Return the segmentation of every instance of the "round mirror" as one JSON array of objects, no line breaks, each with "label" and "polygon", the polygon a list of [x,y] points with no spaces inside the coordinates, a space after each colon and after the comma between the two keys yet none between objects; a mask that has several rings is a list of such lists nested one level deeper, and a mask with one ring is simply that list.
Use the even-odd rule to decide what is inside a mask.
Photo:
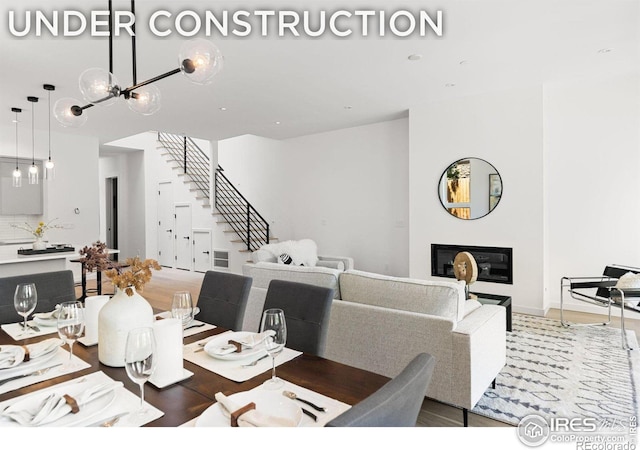
[{"label": "round mirror", "polygon": [[443,173],[440,180],[438,190],[441,203],[450,214],[461,219],[470,220],[483,217],[491,212],[500,201],[502,193],[502,180],[496,168],[486,161],[478,158],[465,158],[452,163]]}]

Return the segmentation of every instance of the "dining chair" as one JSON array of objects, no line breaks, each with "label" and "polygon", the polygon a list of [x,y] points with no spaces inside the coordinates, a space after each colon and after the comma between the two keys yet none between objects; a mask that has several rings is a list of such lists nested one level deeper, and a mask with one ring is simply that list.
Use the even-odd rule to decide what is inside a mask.
[{"label": "dining chair", "polygon": [[231,330],[237,331],[241,330],[253,278],[236,274],[217,271],[207,271],[203,280],[197,303],[200,310],[197,319],[201,321]]},{"label": "dining chair", "polygon": [[74,282],[73,273],[71,270],[58,271],[11,276],[0,278],[0,324],[11,323],[21,321],[22,317],[17,314],[13,302],[16,286],[22,283],[35,283],[37,294],[37,304],[34,312],[49,312],[53,310],[56,305],[64,302],[76,300],[75,286]]},{"label": "dining chair", "polygon": [[406,366],[401,373],[388,382],[378,390],[362,401],[353,406],[348,410],[327,423],[326,427],[414,427],[433,373],[436,358],[426,353],[420,353]]},{"label": "dining chair", "polygon": [[323,356],[325,348],[331,307],[334,295],[334,289],[302,283],[280,280],[272,280],[269,284],[267,291],[263,310],[278,308],[284,310],[287,329],[287,336],[286,347],[299,351],[319,356]]}]

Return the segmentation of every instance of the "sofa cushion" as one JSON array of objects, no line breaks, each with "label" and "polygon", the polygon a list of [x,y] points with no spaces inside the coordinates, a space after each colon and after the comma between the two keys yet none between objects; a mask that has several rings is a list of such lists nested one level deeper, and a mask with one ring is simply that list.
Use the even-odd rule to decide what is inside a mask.
[{"label": "sofa cushion", "polygon": [[267,289],[271,280],[276,279],[304,283],[334,289],[334,298],[340,298],[340,292],[338,280],[339,276],[342,271],[335,269],[324,267],[314,267],[287,265],[274,263],[261,262],[256,264],[247,264],[243,265],[243,275],[251,277],[253,280],[252,287]]},{"label": "sofa cushion", "polygon": [[316,267],[323,267],[330,268],[342,271],[346,270],[345,269],[345,265],[343,261],[342,261],[341,261],[319,260],[316,265]]},{"label": "sofa cushion", "polygon": [[465,312],[465,303],[464,282],[442,281],[432,281],[388,276],[353,270],[342,272],[340,279],[340,290],[342,300],[388,308],[433,315],[458,321],[463,319]]}]

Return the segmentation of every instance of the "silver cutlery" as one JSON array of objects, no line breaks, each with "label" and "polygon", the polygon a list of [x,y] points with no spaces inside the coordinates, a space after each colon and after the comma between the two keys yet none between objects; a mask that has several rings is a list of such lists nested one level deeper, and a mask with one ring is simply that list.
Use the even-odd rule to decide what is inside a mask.
[{"label": "silver cutlery", "polygon": [[50,370],[58,366],[62,365],[62,363],[60,363],[55,365],[32,372],[25,374],[23,374],[12,377],[2,380],[0,380],[0,385],[2,385],[8,382],[26,377],[42,375],[46,373]]},{"label": "silver cutlery", "polygon": [[129,414],[128,412],[123,412],[110,417],[99,421],[90,425],[87,425],[87,427],[111,427],[115,425],[121,418]]},{"label": "silver cutlery", "polygon": [[254,366],[260,361],[268,357],[270,355],[266,354],[261,357],[249,363],[241,365],[243,366],[241,367],[250,367]]},{"label": "silver cutlery", "polygon": [[40,332],[40,330],[37,326],[28,324],[25,327],[25,324],[21,323],[20,322],[21,327],[26,330],[27,329],[31,329],[36,332]]},{"label": "silver cutlery", "polygon": [[289,391],[283,391],[284,396],[294,400],[297,400],[310,406],[316,410],[322,412],[326,412],[326,408],[318,406],[311,402],[307,400],[301,398],[297,396],[298,395],[293,392]]}]

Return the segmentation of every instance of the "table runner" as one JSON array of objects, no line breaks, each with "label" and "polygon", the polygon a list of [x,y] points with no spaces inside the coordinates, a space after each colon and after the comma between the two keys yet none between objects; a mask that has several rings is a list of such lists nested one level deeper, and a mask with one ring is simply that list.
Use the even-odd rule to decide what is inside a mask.
[{"label": "table runner", "polygon": [[[326,407],[326,412],[319,412],[301,402],[294,400],[290,400],[296,402],[300,407],[304,408],[313,413],[319,418],[316,423],[309,417],[303,414],[303,418],[299,427],[324,427],[330,421],[352,407],[347,404],[316,392],[297,385],[284,380],[285,384],[283,388],[276,391],[280,393],[286,390],[296,393],[299,397],[312,402],[319,406]],[[198,417],[179,426],[181,427],[195,427]],[[258,389],[264,389],[260,386],[249,391],[254,391]]]},{"label": "table runner", "polygon": [[[184,346],[183,351],[184,359],[231,380],[238,382],[246,381],[254,377],[271,369],[272,365],[271,357],[264,358],[254,366],[250,367],[242,367],[242,365],[251,362],[252,358],[241,360],[230,361],[213,358],[203,351],[195,352],[203,348],[199,343],[203,343],[213,338],[209,337]],[[286,348],[276,357],[276,367],[302,354],[301,352]],[[213,337],[217,337],[232,332],[226,332]]]},{"label": "table runner", "polygon": [[[41,365],[33,366],[33,368],[25,370],[23,373],[27,373],[48,367],[54,367],[44,374],[35,376],[29,376],[8,382],[4,384],[0,385],[0,394],[8,392],[27,386],[63,375],[76,372],[90,367],[91,365],[74,355],[72,358],[73,368],[65,367],[69,360],[69,352],[60,347],[57,351],[56,356]],[[0,381],[14,375],[19,374],[14,371],[9,375],[3,376],[0,370]]]},{"label": "table runner", "polygon": [[[89,426],[103,421],[120,413],[128,412],[130,413],[122,417],[114,426],[119,427],[139,427],[159,418],[165,413],[145,401],[148,412],[143,418],[133,413],[139,408],[140,402],[139,396],[126,389],[125,387],[121,387],[116,390],[116,397],[112,403],[97,414],[82,422],[79,426]],[[79,377],[53,386],[5,401],[0,403],[0,411],[11,404],[29,395],[59,388],[59,387],[80,382],[83,380],[102,383],[111,381],[115,381],[103,372],[95,372],[83,377]],[[6,419],[0,419],[0,427],[5,426],[11,422]]]}]

